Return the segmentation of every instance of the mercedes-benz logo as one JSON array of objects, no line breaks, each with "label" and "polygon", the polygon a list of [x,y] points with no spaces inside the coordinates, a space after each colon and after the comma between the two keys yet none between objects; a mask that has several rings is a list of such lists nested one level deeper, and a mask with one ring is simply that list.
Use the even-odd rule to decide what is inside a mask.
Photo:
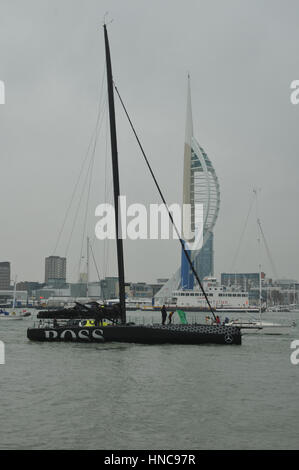
[{"label": "mercedes-benz logo", "polygon": [[226,334],[224,340],[225,338],[225,342],[227,343],[231,343],[233,342],[233,338],[231,334]]}]

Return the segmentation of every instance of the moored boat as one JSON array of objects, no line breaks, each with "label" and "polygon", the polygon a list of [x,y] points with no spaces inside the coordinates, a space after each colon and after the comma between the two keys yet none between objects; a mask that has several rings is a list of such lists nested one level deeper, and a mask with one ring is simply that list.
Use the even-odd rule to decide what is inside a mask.
[{"label": "moored boat", "polygon": [[4,321],[12,320],[16,321],[17,320],[22,320],[31,316],[31,313],[26,311],[21,312],[11,311],[13,312],[4,311],[0,311],[0,320],[6,320]]}]

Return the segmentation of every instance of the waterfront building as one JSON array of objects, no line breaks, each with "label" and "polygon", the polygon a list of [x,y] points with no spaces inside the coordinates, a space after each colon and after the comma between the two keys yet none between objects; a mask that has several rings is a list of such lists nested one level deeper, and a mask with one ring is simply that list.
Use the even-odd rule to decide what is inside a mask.
[{"label": "waterfront building", "polygon": [[45,259],[45,282],[48,286],[48,284],[55,284],[56,287],[59,284],[66,284],[66,258],[57,256],[50,256]]},{"label": "waterfront building", "polygon": [[74,298],[81,297],[87,297],[87,283],[85,282],[80,282],[76,283],[72,283],[68,286],[70,286],[70,296]]},{"label": "waterfront building", "polygon": [[35,290],[32,294],[33,294],[34,299],[42,304],[44,300],[46,300],[50,298],[51,297],[70,297],[70,286],[67,285],[66,287],[62,288],[56,288],[48,287],[46,286],[40,289]]},{"label": "waterfront building", "polygon": [[[253,288],[259,288],[260,273],[221,273],[221,284],[228,287],[233,286],[239,286],[245,290],[243,291],[248,291]],[[261,274],[262,284],[265,279],[265,274],[263,271]]]},{"label": "waterfront building", "polygon": [[144,297],[149,298],[147,297],[152,297],[152,293],[153,293],[152,287],[147,284],[144,282],[140,282],[136,283],[131,283],[130,286],[130,296],[135,298]]},{"label": "waterfront building", "polygon": [[130,283],[130,297],[137,298],[152,298],[154,294],[155,293],[161,288],[161,284],[160,283],[157,287],[155,284],[148,284],[144,282],[140,282],[136,283]]},{"label": "waterfront building", "polygon": [[[0,305],[7,305],[12,306],[13,302],[14,292],[13,288],[8,290],[0,290]],[[19,307],[20,306],[26,306],[28,297],[27,291],[23,291],[17,290],[16,293],[16,298],[15,296],[16,301],[15,306]]]},{"label": "waterfront building", "polygon": [[0,262],[0,290],[6,290],[10,289],[11,270],[9,262]]},{"label": "waterfront building", "polygon": [[33,281],[22,281],[18,282],[16,287],[17,289],[17,291],[27,291],[29,297],[31,298],[33,294],[33,291],[35,291],[44,287],[44,284],[42,283],[37,282]]},{"label": "waterfront building", "polygon": [[101,297],[102,300],[112,299],[116,299],[118,295],[118,277],[105,277],[104,279],[100,281],[100,285]]}]

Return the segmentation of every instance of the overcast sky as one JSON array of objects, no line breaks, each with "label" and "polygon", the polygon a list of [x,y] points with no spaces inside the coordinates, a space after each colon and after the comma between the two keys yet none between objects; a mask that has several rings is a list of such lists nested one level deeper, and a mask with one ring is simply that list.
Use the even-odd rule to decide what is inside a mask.
[{"label": "overcast sky", "polygon": [[[0,78],[6,85],[6,104],[0,106],[0,147],[1,169],[0,196],[0,260],[12,262],[12,276],[18,275],[18,280],[44,280],[44,258],[52,254],[96,121],[105,63],[102,20],[106,10],[113,21],[109,28],[114,78],[125,101],[168,202],[181,202],[185,120],[188,71],[191,75],[194,134],[211,159],[219,179],[221,194],[221,208],[215,231],[215,274],[230,270],[245,221],[254,187],[262,188],[259,195],[260,218],[279,276],[299,279],[299,220],[298,216],[299,174],[299,107],[290,103],[290,82],[299,78],[298,29],[299,2],[295,0],[162,0],[0,0]],[[179,265],[180,253],[178,241],[125,242],[125,263],[127,281],[153,281],[159,277],[169,277]],[[120,107],[116,105],[118,127],[121,192],[127,195],[129,202],[160,202]],[[96,220],[93,210],[109,193],[111,182],[110,166],[106,163],[106,123],[104,119],[95,155],[90,202],[88,208],[88,232],[92,239]],[[269,276],[273,275],[265,250],[258,256],[256,221],[253,210],[235,267],[236,271],[257,271],[259,262]],[[76,280],[80,255],[85,204],[84,199],[68,252],[68,280]],[[101,275],[116,275],[114,244],[109,243],[109,256],[103,242],[96,241],[93,246]],[[75,199],[55,254],[65,256],[77,203]],[[91,276],[96,279],[94,267]]]}]

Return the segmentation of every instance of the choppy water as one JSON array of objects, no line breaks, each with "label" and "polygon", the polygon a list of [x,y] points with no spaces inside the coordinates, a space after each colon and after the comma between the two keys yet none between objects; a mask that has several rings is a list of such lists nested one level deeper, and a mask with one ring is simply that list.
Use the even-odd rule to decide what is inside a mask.
[{"label": "choppy water", "polygon": [[[33,322],[26,321],[0,321],[0,339],[6,343],[6,365],[0,365],[0,424],[0,449],[7,449],[212,449],[299,449],[299,367],[290,363],[290,344],[293,339],[299,339],[299,327],[289,336],[243,336],[243,346],[201,346],[167,345],[151,346],[131,344],[52,344],[28,342],[25,329]],[[272,314],[277,321],[282,316],[290,318],[290,314]],[[292,314],[299,322],[299,312]]]}]

